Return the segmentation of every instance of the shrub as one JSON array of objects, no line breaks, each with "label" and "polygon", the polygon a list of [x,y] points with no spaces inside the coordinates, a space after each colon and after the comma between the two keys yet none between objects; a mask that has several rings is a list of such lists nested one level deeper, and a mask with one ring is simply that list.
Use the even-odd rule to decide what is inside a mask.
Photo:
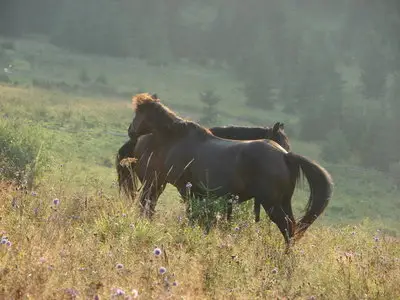
[{"label": "shrub", "polygon": [[189,219],[189,223],[193,225],[198,225],[206,231],[204,232],[210,232],[211,228],[215,226],[217,222],[218,216],[224,216],[226,213],[227,203],[227,199],[208,196],[203,198],[199,198],[189,197],[187,205],[187,218]]},{"label": "shrub", "polygon": [[0,179],[5,180],[3,179],[13,180],[20,184],[27,185],[29,189],[32,187],[35,179],[42,175],[48,161],[48,157],[45,144],[44,139],[39,128],[34,126],[23,126],[15,121],[0,120]]},{"label": "shrub", "polygon": [[200,100],[205,106],[203,110],[203,115],[199,122],[204,125],[208,126],[216,123],[218,119],[218,111],[216,107],[217,104],[221,101],[220,97],[216,96],[213,91],[207,91],[203,93],[200,93]]}]

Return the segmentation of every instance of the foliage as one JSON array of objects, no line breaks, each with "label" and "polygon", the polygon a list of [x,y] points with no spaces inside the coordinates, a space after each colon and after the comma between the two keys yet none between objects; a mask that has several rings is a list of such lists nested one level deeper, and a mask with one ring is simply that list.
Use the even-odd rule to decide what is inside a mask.
[{"label": "foliage", "polygon": [[363,94],[366,99],[379,100],[383,97],[385,92],[386,84],[388,73],[388,65],[387,60],[380,45],[380,39],[373,35],[368,39],[371,41],[371,45],[364,50],[363,55],[360,59],[361,75],[361,81],[363,85]]},{"label": "foliage", "polygon": [[212,227],[216,225],[218,219],[225,215],[227,203],[228,199],[215,198],[210,196],[202,198],[197,198],[190,197],[188,200],[187,217],[189,220],[189,224],[197,225],[204,229],[208,233]]},{"label": "foliage", "polygon": [[1,171],[0,178],[3,179],[14,180],[21,184],[28,185],[28,187],[32,187],[34,180],[42,175],[49,163],[49,158],[43,135],[37,127],[33,126],[24,126],[20,124],[18,120],[1,119],[0,122],[0,164]]},{"label": "foliage", "polygon": [[221,100],[221,98],[216,95],[215,95],[213,91],[205,91],[207,92],[200,93],[200,100],[205,106],[203,110],[203,115],[199,122],[205,126],[215,125],[218,119],[218,111],[216,107],[217,105]]}]

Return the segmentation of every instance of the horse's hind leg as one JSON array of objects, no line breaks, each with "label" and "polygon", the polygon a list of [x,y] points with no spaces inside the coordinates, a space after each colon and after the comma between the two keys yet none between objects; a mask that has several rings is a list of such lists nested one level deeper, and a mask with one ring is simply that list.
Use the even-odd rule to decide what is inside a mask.
[{"label": "horse's hind leg", "polygon": [[294,234],[295,222],[291,207],[290,208],[286,205],[283,205],[267,207],[263,204],[264,209],[272,221],[277,225],[283,236],[285,240],[288,249],[292,242],[292,239]]},{"label": "horse's hind leg", "polygon": [[296,227],[296,223],[292,209],[291,202],[291,197],[286,197],[283,202],[282,204],[282,208],[285,214],[286,214],[286,218],[290,225],[289,228],[289,233],[290,239],[294,239],[293,238],[295,234]]}]

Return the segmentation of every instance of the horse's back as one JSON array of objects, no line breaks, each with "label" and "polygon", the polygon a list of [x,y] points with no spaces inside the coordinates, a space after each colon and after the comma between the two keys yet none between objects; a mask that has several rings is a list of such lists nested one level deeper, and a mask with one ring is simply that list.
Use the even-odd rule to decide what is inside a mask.
[{"label": "horse's back", "polygon": [[246,144],[241,151],[240,159],[241,167],[245,169],[247,173],[249,172],[254,175],[250,177],[267,176],[280,180],[288,178],[290,175],[290,171],[288,168],[285,157],[287,153],[282,147],[272,141],[254,141]]},{"label": "horse's back", "polygon": [[227,139],[238,140],[251,140],[264,139],[267,134],[267,130],[268,129],[255,127],[256,128],[250,127],[225,126],[223,127],[214,127],[209,129],[212,133],[212,134],[221,138]]}]

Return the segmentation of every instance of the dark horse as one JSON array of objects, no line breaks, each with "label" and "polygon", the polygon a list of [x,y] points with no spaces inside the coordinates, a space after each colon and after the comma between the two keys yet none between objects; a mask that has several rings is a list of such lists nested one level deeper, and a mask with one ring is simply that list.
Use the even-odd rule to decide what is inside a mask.
[{"label": "dark horse", "polygon": [[[240,141],[223,139],[215,136],[208,130],[193,122],[187,121],[179,117],[149,94],[138,94],[132,99],[136,114],[128,130],[130,138],[135,139],[140,136],[153,133],[143,137],[151,140],[153,150],[148,172],[149,176],[144,185],[144,192],[140,199],[141,208],[143,213],[152,215],[154,211],[153,205],[167,183],[174,185],[181,194],[185,194],[187,182],[191,182],[194,194],[202,194],[205,185],[216,196],[224,196],[228,194],[238,195],[238,203],[254,198],[260,203],[270,218],[279,228],[287,244],[301,237],[307,229],[325,209],[331,197],[333,184],[330,175],[324,168],[300,155],[291,152],[287,152],[275,142],[268,140]],[[310,195],[305,214],[297,223],[294,217],[291,205],[291,199],[301,171],[305,174],[310,187]]]},{"label": "dark horse", "polygon": [[[152,152],[151,145],[152,143],[150,138],[139,138],[138,140],[134,139],[129,140],[120,148],[116,159],[116,163],[119,185],[127,195],[134,199],[137,189],[137,183],[135,175],[136,174],[140,181],[143,183],[145,179],[149,161],[148,163],[146,159],[150,158],[148,154]],[[213,135],[223,138],[235,140],[269,139],[275,141],[287,151],[291,150],[289,141],[284,131],[284,123],[276,122],[273,127],[242,127],[234,126],[214,127],[209,129]],[[122,160],[131,157],[136,157],[141,161],[145,160],[146,162],[146,164],[140,163],[134,168],[134,163],[129,163],[127,167],[120,164]],[[260,219],[261,203],[255,201],[254,206],[255,220],[257,223]],[[227,219],[230,220],[232,211],[232,207],[231,203],[228,203]],[[187,195],[180,195],[184,198]],[[135,174],[131,174],[134,169]]]}]

